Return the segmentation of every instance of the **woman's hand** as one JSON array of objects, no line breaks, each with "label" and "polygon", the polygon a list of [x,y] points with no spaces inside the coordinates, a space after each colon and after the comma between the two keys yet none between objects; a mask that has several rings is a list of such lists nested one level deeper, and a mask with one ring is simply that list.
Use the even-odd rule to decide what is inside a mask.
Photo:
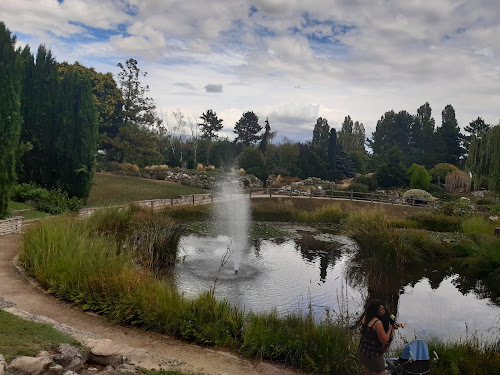
[{"label": "woman's hand", "polygon": [[403,323],[395,322],[393,326],[393,329],[404,328],[405,324]]}]

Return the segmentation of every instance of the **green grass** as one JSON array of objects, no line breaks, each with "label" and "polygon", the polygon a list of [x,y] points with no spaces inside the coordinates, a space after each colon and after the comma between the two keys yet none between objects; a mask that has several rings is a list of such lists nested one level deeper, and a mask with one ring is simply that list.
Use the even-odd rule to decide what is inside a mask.
[{"label": "green grass", "polygon": [[489,235],[494,235],[495,230],[496,226],[492,221],[487,218],[478,215],[474,215],[463,220],[461,224],[462,230],[466,235],[478,235],[482,234]]},{"label": "green grass", "polygon": [[9,204],[9,210],[18,210],[29,209],[33,209],[34,207],[24,203],[20,202],[10,201]]},{"label": "green grass", "polygon": [[35,211],[30,211],[22,212],[15,215],[17,216],[21,216],[26,220],[36,219],[43,218],[51,216],[51,214],[50,213],[42,212],[37,210]]},{"label": "green grass", "polygon": [[68,336],[57,331],[49,325],[24,320],[0,309],[0,353],[4,355],[7,362],[11,361],[17,357],[22,356],[33,356],[43,350],[50,350],[62,343],[67,343],[73,345],[80,345],[77,341]]},{"label": "green grass", "polygon": [[178,198],[182,195],[206,193],[206,190],[191,187],[170,182],[155,180],[151,180],[138,177],[98,173],[94,175],[93,185],[87,203],[88,207],[119,205],[127,204],[131,202],[141,200]]}]

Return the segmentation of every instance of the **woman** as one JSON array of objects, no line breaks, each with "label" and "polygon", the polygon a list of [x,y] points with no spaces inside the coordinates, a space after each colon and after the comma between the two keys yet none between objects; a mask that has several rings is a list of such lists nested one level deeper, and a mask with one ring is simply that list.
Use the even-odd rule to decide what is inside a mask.
[{"label": "woman", "polygon": [[383,355],[388,349],[388,345],[390,345],[390,340],[392,331],[399,328],[399,323],[389,324],[387,332],[384,328],[382,320],[386,313],[384,305],[381,302],[378,301],[368,304],[361,322],[362,326],[361,339],[358,349],[360,359],[364,366],[366,375],[381,375],[385,374],[385,361]]}]

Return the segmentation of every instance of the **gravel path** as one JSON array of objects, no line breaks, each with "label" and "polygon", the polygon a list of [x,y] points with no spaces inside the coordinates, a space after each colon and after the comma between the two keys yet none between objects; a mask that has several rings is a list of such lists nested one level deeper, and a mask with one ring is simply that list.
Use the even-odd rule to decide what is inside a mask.
[{"label": "gravel path", "polygon": [[222,349],[215,348],[211,349],[185,343],[168,336],[147,332],[134,328],[117,326],[94,314],[86,313],[61,300],[47,294],[32,281],[26,278],[20,270],[16,268],[14,261],[20,242],[20,235],[15,234],[0,237],[0,307],[28,319],[52,324],[55,328],[71,335],[81,342],[94,339],[110,339],[117,344],[132,348],[142,349],[148,352],[151,358],[157,358],[163,363],[172,363],[171,368],[163,368],[191,374],[218,375],[297,375],[298,373],[282,366],[270,363],[247,359]]}]

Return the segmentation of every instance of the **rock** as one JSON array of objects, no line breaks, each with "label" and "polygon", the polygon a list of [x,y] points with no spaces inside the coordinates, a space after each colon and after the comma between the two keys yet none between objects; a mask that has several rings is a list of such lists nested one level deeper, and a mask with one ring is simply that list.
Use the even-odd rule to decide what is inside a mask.
[{"label": "rock", "polygon": [[6,364],[4,356],[0,354],[0,375],[3,375],[4,373],[5,368]]},{"label": "rock", "polygon": [[51,354],[49,352],[45,351],[43,351],[39,352],[36,356],[36,357],[41,358],[46,358],[50,360],[51,360]]},{"label": "rock", "polygon": [[123,364],[119,366],[116,369],[118,373],[137,373],[137,370],[135,366],[128,364]]},{"label": "rock", "polygon": [[61,365],[57,364],[50,367],[49,368],[44,374],[45,375],[62,375],[66,370]]},{"label": "rock", "polygon": [[89,344],[90,350],[89,361],[94,363],[103,365],[105,366],[110,365],[114,367],[117,367],[125,362],[125,357],[121,353],[123,347],[121,345],[114,343],[112,340],[107,339],[103,340],[97,340]]},{"label": "rock", "polygon": [[74,357],[70,363],[66,366],[65,365],[65,369],[70,371],[79,372],[84,368],[84,365],[80,357]]},{"label": "rock", "polygon": [[62,374],[64,375],[78,375],[78,374],[72,371],[67,371]]},{"label": "rock", "polygon": [[40,375],[44,373],[48,370],[52,363],[53,362],[49,359],[41,357],[29,357],[23,356],[15,359],[6,367],[5,374],[8,375],[22,375],[26,374],[35,375]]}]

